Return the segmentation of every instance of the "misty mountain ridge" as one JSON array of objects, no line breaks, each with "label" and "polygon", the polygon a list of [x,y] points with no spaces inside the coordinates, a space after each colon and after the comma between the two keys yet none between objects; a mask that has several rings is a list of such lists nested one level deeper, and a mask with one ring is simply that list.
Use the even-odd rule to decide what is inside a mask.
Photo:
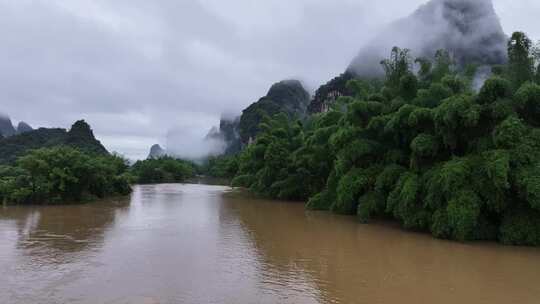
[{"label": "misty mountain ridge", "polygon": [[313,98],[310,103],[308,107],[308,113],[311,114],[325,112],[328,110],[328,106],[337,100],[340,96],[349,96],[353,94],[346,86],[347,82],[355,78],[354,74],[350,72],[345,72],[331,80],[317,89]]},{"label": "misty mountain ridge", "polygon": [[[423,57],[432,59],[438,50],[444,49],[449,51],[457,65],[462,67],[469,63],[487,66],[505,63],[507,59],[507,40],[491,0],[433,0],[421,6],[409,16],[392,23],[383,30],[368,44],[360,50],[345,72],[319,87],[312,98],[299,80],[286,80],[273,84],[266,95],[244,109],[239,117],[231,119],[221,119],[219,128],[214,126],[203,139],[203,145],[210,147],[211,155],[222,149],[221,154],[234,154],[253,141],[259,132],[259,125],[265,116],[271,117],[279,113],[284,113],[291,117],[303,119],[312,114],[327,111],[330,105],[341,96],[349,96],[353,94],[345,87],[348,81],[355,78],[381,78],[385,75],[380,61],[387,58],[394,46],[410,49],[412,57]],[[181,155],[175,149],[171,149],[171,155]],[[173,138],[171,144],[177,143]]]},{"label": "misty mountain ridge", "polygon": [[[448,50],[458,67],[463,67],[467,64],[475,64],[487,67],[493,65],[502,64],[507,61],[507,39],[494,8],[491,0],[433,0],[421,6],[411,15],[392,23],[382,31],[358,53],[345,72],[319,87],[309,105],[308,114],[323,112],[328,110],[329,105],[342,96],[350,96],[351,92],[346,87],[346,82],[352,79],[364,77],[373,78],[380,78],[384,77],[384,71],[380,63],[383,59],[387,58],[394,46],[410,49],[413,56],[432,59],[438,50],[443,49]],[[480,68],[477,73],[490,74],[489,69]],[[474,87],[478,88],[483,84],[474,82]],[[482,79],[486,79],[488,75],[483,75]]]},{"label": "misty mountain ridge", "polygon": [[259,131],[259,125],[265,116],[271,117],[279,113],[284,113],[292,118],[305,118],[310,101],[310,95],[299,80],[283,80],[272,85],[266,95],[243,110],[241,115],[236,117],[230,115],[224,116],[220,119],[219,127],[214,126],[208,132],[201,142],[197,146],[206,146],[206,154],[195,159],[182,153],[183,147],[172,149],[167,149],[165,153],[176,156],[195,160],[209,156],[224,155],[232,155],[237,153],[252,140],[255,138]]},{"label": "misty mountain ridge", "polygon": [[[319,87],[312,99],[300,81],[296,80],[286,80],[273,84],[266,95],[244,109],[239,117],[234,119],[221,119],[219,128],[211,128],[204,140],[208,143],[212,143],[212,153],[216,153],[216,147],[223,150],[222,154],[233,154],[239,152],[255,138],[259,132],[259,125],[265,116],[273,116],[279,113],[284,113],[291,117],[303,119],[312,114],[327,111],[330,105],[341,96],[349,96],[353,94],[345,87],[348,81],[355,78],[381,78],[385,75],[380,61],[387,58],[394,46],[410,49],[412,57],[424,57],[432,60],[438,50],[443,49],[449,51],[458,68],[470,64],[479,65],[478,73],[490,74],[490,66],[505,63],[507,59],[507,39],[494,8],[491,0],[431,0],[406,17],[392,23],[379,33],[373,40],[360,50],[345,72]],[[474,88],[483,84],[474,82]]]},{"label": "misty mountain ridge", "polygon": [[10,118],[8,116],[0,115],[0,133],[1,137],[8,137],[13,135],[17,133],[16,132],[15,128],[14,128]]},{"label": "misty mountain ridge", "polygon": [[410,49],[413,57],[421,57],[432,59],[438,50],[443,49],[448,50],[458,67],[463,67],[468,64],[476,64],[480,66],[473,87],[478,89],[491,73],[490,66],[505,63],[507,59],[507,37],[504,33],[498,17],[495,11],[491,0],[433,0],[421,6],[411,15],[392,23],[382,31],[360,51],[343,74],[333,79],[318,89],[309,107],[309,113],[325,112],[331,104],[341,96],[350,96],[351,92],[346,87],[347,81],[356,78],[380,78],[384,77],[384,71],[380,63],[383,59],[387,58],[394,46]]},{"label": "misty mountain ridge", "polygon": [[32,131],[33,129],[30,125],[22,121],[18,123],[17,128],[14,127],[12,122],[9,116],[1,114],[0,115],[0,138],[5,137],[9,137],[17,134],[21,134],[27,132]]},{"label": "misty mountain ridge", "polygon": [[346,70],[360,76],[383,76],[383,70],[379,64],[382,59],[386,58],[394,46],[410,49],[414,57],[433,58],[437,50],[444,49],[449,51],[458,65],[472,64],[487,65],[501,64],[507,61],[506,49],[507,39],[494,8],[491,0],[433,0],[419,7],[412,15],[391,24],[362,49]]},{"label": "misty mountain ridge", "polygon": [[21,121],[22,122],[19,122],[16,129],[18,135],[23,133],[32,131],[33,129],[30,125],[25,122]]},{"label": "misty mountain ridge", "polygon": [[148,155],[147,159],[156,159],[161,157],[166,156],[166,151],[158,144],[154,144],[150,149],[149,155]]},{"label": "misty mountain ridge", "polygon": [[309,102],[310,95],[299,80],[284,80],[272,85],[266,96],[267,99],[271,100],[281,107],[286,113],[304,116]]},{"label": "misty mountain ridge", "polygon": [[81,120],[73,124],[70,130],[58,128],[43,128],[13,135],[9,137],[0,139],[0,164],[13,163],[19,157],[23,155],[30,150],[58,146],[63,145],[73,147],[85,152],[93,154],[100,154],[105,155],[109,153],[99,140],[96,139],[90,126],[85,121]]},{"label": "misty mountain ridge", "polygon": [[241,116],[234,118],[221,117],[219,127],[212,127],[208,133],[205,138],[206,141],[217,141],[223,143],[223,151],[219,154],[230,155],[235,154],[241,151],[242,147],[242,143],[240,137],[239,128],[240,122]]}]

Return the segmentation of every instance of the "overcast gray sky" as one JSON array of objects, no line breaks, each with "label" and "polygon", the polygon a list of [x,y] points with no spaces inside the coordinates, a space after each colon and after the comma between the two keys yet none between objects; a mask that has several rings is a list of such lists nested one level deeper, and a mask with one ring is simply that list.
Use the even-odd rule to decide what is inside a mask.
[{"label": "overcast gray sky", "polygon": [[[131,158],[145,157],[153,143],[164,144],[167,130],[186,130],[186,148],[190,145],[189,140],[203,136],[213,124],[217,126],[221,113],[237,113],[266,93],[271,84],[283,79],[298,78],[312,89],[343,72],[359,49],[381,26],[411,13],[426,0],[293,0],[18,0],[0,0],[0,111],[10,115],[14,121],[24,120],[33,126],[68,127],[77,119],[86,119],[109,150],[119,152]],[[540,39],[540,0],[493,0],[506,33],[516,30],[524,30],[534,39]]]}]

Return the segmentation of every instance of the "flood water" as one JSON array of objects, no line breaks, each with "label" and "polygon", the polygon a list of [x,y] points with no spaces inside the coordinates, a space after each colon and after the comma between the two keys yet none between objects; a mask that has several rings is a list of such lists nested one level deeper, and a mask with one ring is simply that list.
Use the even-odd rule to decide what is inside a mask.
[{"label": "flood water", "polygon": [[503,247],[495,244],[465,244],[436,240],[427,235],[402,231],[393,225],[385,224],[360,225],[351,217],[338,216],[323,212],[306,212],[302,204],[254,199],[238,193],[231,193],[228,187],[196,185],[137,186],[131,198],[74,206],[22,207],[0,207],[0,303],[89,303],[224,303],[228,304],[257,303],[443,303],[521,303],[540,303],[540,248]]}]

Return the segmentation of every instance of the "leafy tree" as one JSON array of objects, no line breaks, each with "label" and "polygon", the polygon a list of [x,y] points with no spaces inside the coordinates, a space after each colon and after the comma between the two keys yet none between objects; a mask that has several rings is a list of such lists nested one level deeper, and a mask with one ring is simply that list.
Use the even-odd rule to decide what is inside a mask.
[{"label": "leafy tree", "polygon": [[418,73],[418,77],[423,88],[427,87],[432,81],[432,69],[433,65],[431,61],[427,58],[421,57],[415,60],[415,62],[418,66],[419,68]]},{"label": "leafy tree", "polygon": [[532,56],[534,60],[535,69],[534,72],[534,81],[538,84],[540,85],[540,41],[538,41],[534,46],[532,50]]},{"label": "leafy tree", "polygon": [[0,199],[8,203],[70,203],[116,195],[125,195],[131,192],[127,170],[127,162],[123,158],[115,156],[88,154],[66,146],[57,147],[34,150],[19,159],[14,167],[0,167]]},{"label": "leafy tree", "polygon": [[513,85],[515,89],[519,88],[522,84],[533,79],[534,71],[534,59],[532,55],[532,43],[525,33],[521,32],[514,32],[511,37],[508,43],[508,56],[509,60],[508,67],[508,73]]},{"label": "leafy tree", "polygon": [[210,157],[202,167],[202,173],[212,177],[232,179],[237,174],[239,165],[238,160],[238,155],[233,155],[229,156],[225,155],[225,156]]},{"label": "leafy tree", "polygon": [[411,68],[412,60],[409,49],[401,49],[398,47],[394,47],[391,52],[390,58],[381,61],[381,65],[382,65],[386,74],[386,85],[391,88],[395,88],[399,87],[400,81],[402,77],[410,73]]},{"label": "leafy tree", "polygon": [[399,91],[400,96],[404,98],[407,102],[415,98],[417,94],[418,88],[419,86],[417,77],[414,74],[410,73],[405,75],[400,78]]},{"label": "leafy tree", "polygon": [[136,162],[131,169],[131,173],[134,177],[136,182],[142,184],[173,183],[185,182],[189,178],[193,177],[195,175],[196,167],[192,162],[165,156],[160,158],[145,160]]},{"label": "leafy tree", "polygon": [[454,63],[451,57],[449,51],[442,49],[436,52],[435,57],[432,74],[432,82],[439,82],[447,75],[452,74],[453,70]]},{"label": "leafy tree", "polygon": [[526,121],[533,126],[540,127],[540,85],[529,82],[522,85],[516,93],[514,97],[514,102],[515,108]]},{"label": "leafy tree", "polygon": [[478,102],[482,104],[488,104],[493,103],[500,99],[508,98],[512,95],[511,88],[511,83],[507,80],[501,77],[496,76],[489,79],[485,82],[478,95]]}]

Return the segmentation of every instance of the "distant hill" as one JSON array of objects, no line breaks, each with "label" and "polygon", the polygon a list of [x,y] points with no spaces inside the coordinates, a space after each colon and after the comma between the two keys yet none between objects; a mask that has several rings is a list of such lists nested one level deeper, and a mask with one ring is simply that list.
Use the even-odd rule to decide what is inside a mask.
[{"label": "distant hill", "polygon": [[243,146],[241,141],[239,132],[240,124],[240,117],[232,118],[227,118],[221,117],[219,127],[212,127],[211,129],[205,137],[205,141],[215,141],[223,143],[223,150],[222,154],[227,155],[232,155],[237,153],[241,151]]},{"label": "distant hill", "polygon": [[310,114],[324,112],[328,110],[328,106],[342,96],[349,96],[353,94],[345,87],[348,81],[354,78],[353,74],[349,72],[346,72],[337,77],[334,78],[324,85],[323,85],[316,91],[315,95],[308,108],[308,111]]},{"label": "distant hill", "polygon": [[11,120],[8,116],[0,114],[0,138],[5,137],[14,136],[12,135],[21,134],[27,132],[34,130],[33,129],[30,125],[26,123],[21,121],[18,125],[17,128],[14,127]]},{"label": "distant hill", "polygon": [[0,115],[0,135],[3,135],[0,137],[8,137],[16,134],[16,132],[15,128],[14,128],[10,118],[1,114]]},{"label": "distant hill", "polygon": [[166,151],[158,144],[156,144],[151,147],[149,154],[147,158],[150,159],[154,159],[162,157],[166,155]]},{"label": "distant hill", "polygon": [[33,131],[33,128],[28,124],[22,121],[20,121],[16,129],[16,133],[19,134],[25,133],[28,132]]},{"label": "distant hill", "polygon": [[219,131],[222,135],[226,145],[225,155],[235,154],[241,151],[242,147],[239,131],[240,121],[240,117],[234,119],[230,119],[222,118],[220,121],[220,126]]},{"label": "distant hill", "polygon": [[73,124],[67,135],[65,140],[65,144],[69,146],[76,147],[86,152],[100,154],[108,154],[108,152],[101,142],[96,139],[90,126],[83,120],[79,120]]},{"label": "distant hill", "polygon": [[88,153],[99,154],[109,154],[106,149],[95,137],[90,127],[85,121],[81,120],[76,122],[69,131],[58,128],[42,128],[11,136],[6,138],[0,139],[0,164],[13,163],[19,156],[23,155],[30,150],[61,145],[72,146]]},{"label": "distant hill", "polygon": [[272,116],[282,112],[292,117],[297,117],[301,118],[305,117],[310,100],[310,95],[303,86],[299,80],[287,80],[276,83],[272,86],[267,94],[256,102],[252,104],[242,112],[238,126],[241,142],[246,145],[250,140],[255,138],[259,131],[259,125],[265,115]]},{"label": "distant hill", "polygon": [[240,152],[244,146],[248,144],[250,140],[255,138],[259,131],[259,125],[262,121],[264,116],[273,116],[279,113],[284,113],[293,118],[303,118],[307,116],[307,109],[310,102],[310,95],[299,80],[286,80],[273,84],[266,95],[246,108],[239,117],[233,118],[221,118],[219,128],[213,127],[206,136],[204,140],[217,140],[221,141],[226,145],[223,154],[230,155]]}]

